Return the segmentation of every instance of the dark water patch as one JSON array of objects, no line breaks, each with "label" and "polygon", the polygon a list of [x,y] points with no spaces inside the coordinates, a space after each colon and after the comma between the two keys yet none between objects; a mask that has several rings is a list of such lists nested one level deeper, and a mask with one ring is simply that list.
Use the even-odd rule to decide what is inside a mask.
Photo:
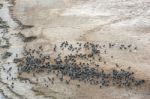
[{"label": "dark water patch", "polygon": [[1,57],[4,59],[6,59],[12,55],[12,53],[10,52],[5,52],[3,56]]},{"label": "dark water patch", "polygon": [[31,42],[36,39],[37,39],[37,36],[33,36],[25,37],[25,35],[21,33],[18,33],[18,35],[23,41],[24,42]]}]

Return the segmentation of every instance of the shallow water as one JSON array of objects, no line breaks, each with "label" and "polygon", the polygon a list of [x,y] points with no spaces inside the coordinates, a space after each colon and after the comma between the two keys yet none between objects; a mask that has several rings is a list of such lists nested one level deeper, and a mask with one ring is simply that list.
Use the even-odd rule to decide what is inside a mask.
[{"label": "shallow water", "polygon": [[0,99],[5,99],[5,98],[0,92]]}]

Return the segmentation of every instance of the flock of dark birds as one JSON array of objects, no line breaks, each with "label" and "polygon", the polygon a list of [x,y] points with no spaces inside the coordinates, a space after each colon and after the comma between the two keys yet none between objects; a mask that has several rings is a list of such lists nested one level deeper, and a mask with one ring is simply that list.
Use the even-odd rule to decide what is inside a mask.
[{"label": "flock of dark birds", "polygon": [[[42,46],[39,46],[38,49],[24,49],[23,58],[18,58],[18,56],[16,53],[16,58],[14,59],[14,63],[18,64],[18,72],[20,76],[24,72],[28,73],[32,72],[34,77],[35,77],[37,73],[44,72],[48,71],[47,72],[48,74],[52,73],[56,75],[58,79],[62,82],[64,82],[68,85],[69,85],[71,81],[75,80],[93,85],[97,85],[100,88],[111,86],[124,87],[130,88],[134,87],[139,86],[145,83],[145,80],[138,79],[134,76],[134,72],[130,71],[131,67],[129,67],[125,70],[120,68],[119,64],[115,63],[115,68],[110,71],[103,69],[103,66],[107,66],[107,61],[103,58],[103,53],[104,55],[108,53],[108,49],[112,49],[117,46],[118,50],[123,50],[131,52],[138,49],[137,47],[131,44],[122,44],[118,46],[114,43],[103,44],[99,44],[88,42],[76,42],[74,45],[69,43],[68,41],[64,41],[59,45],[54,45],[52,51],[55,55],[44,54],[43,50],[44,50]],[[35,36],[25,37],[23,34],[19,33],[19,35],[25,43],[30,42],[36,39],[38,38]],[[0,20],[0,29],[4,30],[3,34],[8,31],[7,28],[10,28],[9,27],[6,21],[3,21],[1,17]],[[8,70],[3,66],[2,65],[3,70],[7,72],[8,74],[9,75],[5,78],[8,80],[12,77],[11,79],[14,80],[17,78],[13,78],[10,72],[13,68],[11,66]],[[0,48],[9,48],[9,43],[8,38],[2,37],[1,39],[6,41],[6,44],[2,45],[0,45]],[[1,58],[6,59],[12,55],[12,53],[10,52],[6,52]],[[34,26],[26,25],[22,25],[21,23],[21,29],[31,28]],[[55,79],[53,76],[52,78],[48,77],[48,80],[52,83],[50,84],[55,84]],[[14,82],[13,81],[10,88],[14,88]],[[78,83],[76,87],[80,88],[80,83]],[[1,5],[0,3],[0,10],[3,6],[2,3]],[[64,78],[69,76],[69,80]],[[109,56],[113,59],[115,57],[113,56]],[[38,79],[35,80],[38,82]]]},{"label": "flock of dark birds", "polygon": [[[56,56],[55,57],[48,54],[48,55],[43,53],[43,48],[44,47],[40,46],[36,49],[24,49],[23,58],[15,58],[13,62],[18,64],[18,71],[20,76],[24,72],[28,73],[33,72],[34,76],[36,76],[36,73],[45,72],[45,70],[49,73],[54,73],[58,78],[62,82],[66,82],[66,84],[68,84],[73,80],[77,80],[80,82],[88,83],[92,85],[98,85],[100,88],[110,86],[126,87],[131,88],[135,86],[139,86],[146,82],[144,81],[146,80],[140,80],[134,77],[134,72],[130,71],[131,67],[129,67],[125,70],[119,68],[119,64],[116,63],[115,66],[116,69],[112,69],[111,71],[107,71],[102,68],[102,65],[107,65],[107,62],[103,59],[102,54],[107,54],[107,48],[111,49],[112,48],[116,46],[116,45],[111,43],[102,45],[88,42],[84,43],[78,42],[74,45],[69,43],[66,40],[59,45],[54,45],[54,46],[52,50],[53,52]],[[136,47],[131,44],[127,45],[122,44],[118,46],[119,51],[120,50],[129,50],[131,53],[131,50],[137,50],[137,47]],[[48,78],[50,82],[51,80],[53,85],[54,83],[54,78]],[[66,81],[65,77],[69,77],[71,79],[67,80]],[[80,87],[80,84],[77,84],[77,87]],[[63,53],[67,52],[67,54],[66,55]],[[113,58],[113,56],[110,57]]]},{"label": "flock of dark birds", "polygon": [[[43,54],[43,49],[40,45],[38,49],[24,49],[24,58],[17,58],[18,54],[14,60],[14,63],[18,63],[18,71],[20,76],[23,72],[37,72],[35,73],[43,72],[47,70],[49,74],[51,72],[55,74],[60,80],[61,81],[65,81],[67,85],[68,84],[69,84],[71,80],[76,80],[91,84],[92,85],[98,85],[100,88],[104,86],[108,86],[112,85],[122,87],[127,87],[138,86],[144,83],[146,81],[142,80],[139,80],[134,77],[134,72],[130,71],[130,67],[126,70],[120,69],[118,64],[117,63],[115,64],[117,69],[112,69],[111,73],[106,71],[102,68],[102,65],[107,65],[107,63],[102,56],[102,54],[107,54],[107,48],[111,49],[117,45],[112,43],[104,44],[99,44],[88,42],[84,43],[78,42],[74,45],[69,43],[68,41],[63,41],[59,46],[54,44],[53,53],[55,53],[56,57],[48,55]],[[137,47],[132,45],[133,44],[124,45],[126,44],[122,44],[118,46],[119,51],[120,50],[125,50],[131,52],[134,50],[137,50]],[[34,36],[30,37],[26,37],[22,34],[20,32],[19,36],[23,39],[24,42],[30,42],[35,39],[38,38]],[[5,29],[9,28],[5,21],[3,21],[0,17],[0,28]],[[8,58],[13,54],[9,52],[7,52],[1,57],[4,59]],[[34,26],[30,26],[22,25],[25,28],[31,28]],[[69,76],[70,80],[64,80],[65,76]],[[48,79],[53,82],[51,83],[54,84],[54,78],[48,78]],[[10,67],[7,72],[11,71],[13,67]],[[5,45],[4,46],[0,46],[0,47],[5,48],[9,47]],[[67,55],[63,55],[65,54],[60,52],[67,52]],[[0,8],[4,7],[2,6],[4,5],[0,4]],[[2,39],[6,39],[6,40],[8,44],[8,39],[4,38]],[[78,88],[81,85],[77,84]],[[3,66],[4,70],[6,69]],[[113,58],[113,56],[110,57]]]}]

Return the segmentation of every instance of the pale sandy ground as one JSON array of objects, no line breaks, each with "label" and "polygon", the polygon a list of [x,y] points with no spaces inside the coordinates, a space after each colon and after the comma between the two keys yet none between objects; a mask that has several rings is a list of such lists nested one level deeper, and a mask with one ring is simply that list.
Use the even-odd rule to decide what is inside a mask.
[{"label": "pale sandy ground", "polygon": [[[0,88],[4,94],[13,99],[22,99],[26,98],[31,99],[55,99],[54,97],[61,99],[67,99],[71,96],[71,99],[132,99],[150,99],[150,91],[149,86],[142,87],[138,89],[132,90],[122,88],[120,89],[113,87],[106,88],[100,89],[95,86],[90,85],[81,83],[82,87],[80,89],[76,88],[76,83],[80,83],[75,81],[68,86],[64,83],[60,83],[57,79],[55,85],[50,84],[48,89],[44,87],[43,79],[45,79],[49,76],[54,76],[53,74],[49,75],[43,73],[36,76],[42,80],[37,85],[30,82],[21,81],[17,76],[17,69],[16,64],[12,63],[13,58],[14,58],[16,53],[19,54],[19,57],[22,57],[22,51],[25,44],[21,40],[21,39],[12,34],[16,34],[20,32],[27,36],[35,35],[39,37],[36,41],[26,44],[30,48],[36,48],[37,45],[43,45],[46,51],[51,50],[51,46],[56,43],[63,42],[61,41],[67,40],[73,43],[76,41],[87,41],[103,43],[107,43],[112,42],[120,44],[128,44],[132,43],[133,45],[138,46],[138,50],[131,53],[124,51],[120,51],[117,49],[109,50],[108,55],[104,56],[108,63],[107,69],[113,67],[116,62],[123,65],[122,68],[126,68],[126,66],[131,66],[133,71],[135,71],[136,77],[144,79],[148,81],[150,80],[150,15],[150,0],[16,0],[16,4],[13,8],[13,18],[17,18],[19,20],[24,24],[30,25],[34,25],[34,27],[30,29],[26,29],[22,30],[16,27],[19,25],[14,21],[12,19],[9,13],[8,5],[5,0],[0,0],[0,2],[3,2],[5,6],[0,11],[0,17],[7,21],[7,22],[11,28],[9,29],[9,33],[5,36],[9,38],[11,45],[10,49],[7,50],[14,53],[12,56],[6,60],[2,60],[0,64],[6,68],[13,67],[12,72],[11,71],[12,76],[17,78],[14,82],[10,78],[9,81],[6,78],[8,74],[3,70],[1,68],[0,75]],[[35,83],[35,78],[27,74],[23,76],[26,77]],[[15,87],[12,89],[10,88],[11,82],[15,83]],[[113,61],[109,56],[114,55]],[[39,91],[39,93],[32,90],[33,88]],[[2,54],[5,50],[0,49]],[[10,61],[10,65],[6,64]]]}]

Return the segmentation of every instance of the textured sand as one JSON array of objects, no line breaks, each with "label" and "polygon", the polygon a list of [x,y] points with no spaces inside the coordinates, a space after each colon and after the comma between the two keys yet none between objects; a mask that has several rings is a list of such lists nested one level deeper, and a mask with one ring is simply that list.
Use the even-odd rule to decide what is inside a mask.
[{"label": "textured sand", "polygon": [[[150,89],[149,85],[150,75],[150,22],[150,0],[15,0],[15,4],[8,2],[9,0],[0,0],[0,2],[4,5],[0,11],[0,17],[7,22],[10,27],[5,35],[0,34],[0,40],[4,43],[0,43],[5,45],[5,41],[2,37],[8,38],[10,43],[10,48],[6,49],[0,48],[1,57],[6,51],[13,52],[12,56],[6,59],[1,58],[0,69],[0,89],[5,98],[20,99],[56,99],[54,98],[63,99],[83,99],[146,99],[150,99]],[[44,80],[49,76],[54,76],[53,74],[49,75],[44,73],[37,75],[37,78],[41,79],[40,83],[36,84],[35,78],[31,76],[33,74],[23,74],[20,78],[25,78],[30,80],[21,80],[18,77],[17,68],[16,64],[12,62],[16,54],[18,54],[18,57],[22,57],[23,48],[27,45],[28,48],[35,48],[39,45],[43,45],[45,52],[48,52],[54,44],[62,42],[62,41],[67,40],[73,43],[76,41],[87,41],[103,43],[107,43],[112,42],[120,44],[131,44],[138,46],[138,50],[131,53],[126,51],[122,51],[115,49],[109,51],[108,55],[104,56],[108,63],[107,69],[112,68],[116,62],[123,65],[122,68],[128,68],[125,66],[131,66],[137,78],[145,79],[148,83],[144,86],[138,89],[132,90],[121,88],[112,87],[100,89],[95,86],[90,85],[82,83],[80,89],[76,87],[77,81],[73,81],[68,87],[65,83],[61,83],[56,78],[56,84],[54,85],[49,84],[49,88],[44,88]],[[39,38],[34,41],[26,44],[20,39],[22,38],[15,36],[20,32],[26,36],[36,36]],[[25,25],[33,25],[33,28],[26,29],[22,29],[18,26],[20,22]],[[8,73],[6,71],[10,67],[12,67],[11,76],[17,79],[12,81],[11,77],[7,80]],[[11,85],[14,81],[14,87],[12,90]],[[113,54],[114,59],[109,58]],[[0,99],[4,99],[0,95]],[[4,31],[2,28],[0,31]],[[4,71],[3,67],[6,69]]]}]

